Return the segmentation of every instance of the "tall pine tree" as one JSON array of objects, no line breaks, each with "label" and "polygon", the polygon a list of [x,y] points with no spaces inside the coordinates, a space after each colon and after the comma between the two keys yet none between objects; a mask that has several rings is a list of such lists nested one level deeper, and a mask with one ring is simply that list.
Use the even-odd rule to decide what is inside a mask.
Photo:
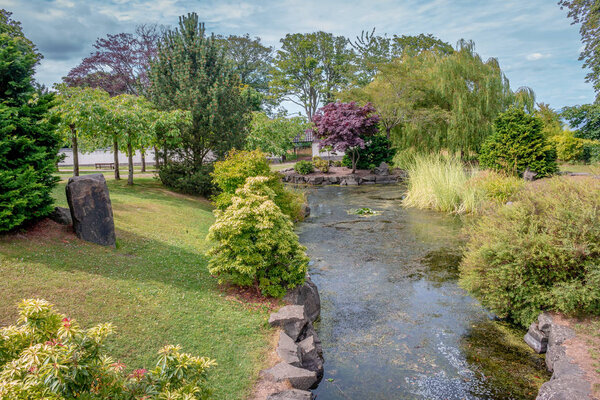
[{"label": "tall pine tree", "polygon": [[231,148],[243,148],[249,117],[249,105],[241,91],[240,78],[226,59],[224,50],[214,35],[206,36],[204,24],[199,22],[198,15],[193,12],[185,16],[180,17],[179,28],[167,31],[159,42],[157,56],[151,65],[150,78],[150,93],[152,101],[162,110],[190,110],[192,125],[181,128],[180,140],[167,148],[169,164],[160,167],[172,170],[173,164],[178,164],[178,171],[183,171],[189,177],[202,172],[204,175],[206,161],[215,157],[220,160]]},{"label": "tall pine tree", "polygon": [[58,179],[54,174],[58,157],[59,137],[55,134],[53,126],[46,117],[53,98],[51,94],[37,93],[33,85],[34,67],[42,57],[32,42],[24,36],[20,24],[11,18],[11,13],[5,10],[0,10],[0,77],[0,232],[11,230],[25,223],[48,215],[52,210],[52,201],[51,192]]}]

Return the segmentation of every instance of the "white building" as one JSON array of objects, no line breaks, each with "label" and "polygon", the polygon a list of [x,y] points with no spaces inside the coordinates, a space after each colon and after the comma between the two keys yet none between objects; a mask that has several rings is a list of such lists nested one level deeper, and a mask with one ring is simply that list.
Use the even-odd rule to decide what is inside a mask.
[{"label": "white building", "polygon": [[[114,154],[112,149],[105,149],[103,150],[98,150],[88,153],[78,153],[79,166],[93,166],[98,163],[114,163]],[[73,166],[73,151],[69,148],[64,148],[59,151],[60,155],[64,154],[65,158],[59,164],[59,166]],[[145,154],[146,165],[153,165],[155,162],[154,152],[152,149],[148,149]],[[118,152],[119,165],[127,165],[128,161],[126,153]],[[133,161],[135,165],[141,165],[141,154],[137,150],[133,156]]]}]

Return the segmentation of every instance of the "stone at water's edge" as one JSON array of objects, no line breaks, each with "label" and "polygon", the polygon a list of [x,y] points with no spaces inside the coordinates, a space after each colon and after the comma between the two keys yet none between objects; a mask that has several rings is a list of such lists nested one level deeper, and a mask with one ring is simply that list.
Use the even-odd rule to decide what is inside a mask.
[{"label": "stone at water's edge", "polygon": [[388,164],[384,162],[383,162],[378,166],[380,167],[375,168],[374,173],[376,175],[385,176],[390,175],[390,168]]},{"label": "stone at water's edge", "polygon": [[282,327],[285,332],[292,340],[296,341],[298,337],[307,323],[304,306],[300,305],[289,305],[283,307],[275,313],[271,314],[268,321],[271,326],[275,326]]},{"label": "stone at water's edge", "polygon": [[289,291],[284,297],[284,301],[294,305],[304,305],[306,315],[310,322],[314,322],[320,315],[321,304],[318,289],[311,279],[307,276],[305,283]]},{"label": "stone at water's edge", "polygon": [[65,225],[71,225],[72,223],[72,219],[70,211],[68,208],[60,207],[55,207],[54,211],[48,216],[50,219],[60,224]]},{"label": "stone at water's edge", "polygon": [[585,373],[566,353],[565,341],[574,337],[576,333],[568,327],[554,322],[552,316],[547,313],[543,313],[538,317],[538,321],[533,323],[525,337],[525,341],[537,352],[537,348],[547,344],[546,357],[546,364],[549,371],[553,372],[551,380],[542,385],[535,400],[589,400],[593,399],[590,382],[585,379]]},{"label": "stone at water's edge", "polygon": [[281,382],[287,380],[289,381],[293,388],[304,390],[306,390],[313,386],[317,381],[317,377],[315,372],[293,366],[284,362],[281,362],[273,367],[261,372],[267,379],[270,379],[276,382]]},{"label": "stone at water's edge", "polygon": [[525,342],[538,354],[545,353],[547,350],[548,337],[538,328],[538,323],[535,322],[531,324],[527,333],[524,337]]},{"label": "stone at water's edge", "polygon": [[299,347],[285,332],[281,332],[280,335],[278,345],[276,351],[280,358],[285,362],[294,366],[298,367],[302,367],[302,361],[300,352]]},{"label": "stone at water's edge", "polygon": [[301,357],[302,361],[301,366],[306,369],[313,371],[317,374],[317,378],[320,380],[324,374],[323,359],[319,353],[316,346],[316,339],[318,342],[318,337],[313,336],[309,336],[297,344],[301,352]]},{"label": "stone at water's edge", "polygon": [[73,227],[76,234],[80,239],[106,246],[115,246],[116,241],[112,208],[107,185],[104,177],[101,173],[70,178],[66,187],[66,194],[73,223]]},{"label": "stone at water's edge", "polygon": [[266,400],[312,400],[312,393],[309,391],[295,389],[291,389],[271,395]]}]

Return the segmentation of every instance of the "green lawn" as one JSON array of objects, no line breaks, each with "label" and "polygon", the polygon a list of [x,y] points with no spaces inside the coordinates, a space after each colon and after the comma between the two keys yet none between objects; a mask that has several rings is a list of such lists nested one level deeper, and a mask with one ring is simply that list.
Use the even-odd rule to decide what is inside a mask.
[{"label": "green lawn", "polygon": [[[267,325],[268,312],[265,306],[241,302],[219,290],[216,280],[207,273],[207,260],[203,254],[207,246],[205,236],[213,221],[212,208],[206,200],[172,193],[153,178],[136,178],[136,185],[128,188],[125,181],[108,180],[115,219],[118,242],[116,250],[83,242],[67,232],[60,231],[0,236],[0,325],[12,324],[16,318],[16,305],[22,298],[37,297],[47,299],[56,305],[60,311],[74,317],[84,326],[110,321],[117,327],[117,334],[109,341],[110,353],[126,364],[129,369],[154,366],[156,351],[165,344],[180,344],[184,351],[216,359],[219,365],[214,369],[210,379],[215,399],[240,399],[246,397],[266,357],[271,332]],[[63,182],[54,190],[58,205],[66,206]]]},{"label": "green lawn", "polygon": [[564,163],[559,166],[561,172],[585,173],[589,173],[595,175],[600,175],[600,164],[572,164]]}]

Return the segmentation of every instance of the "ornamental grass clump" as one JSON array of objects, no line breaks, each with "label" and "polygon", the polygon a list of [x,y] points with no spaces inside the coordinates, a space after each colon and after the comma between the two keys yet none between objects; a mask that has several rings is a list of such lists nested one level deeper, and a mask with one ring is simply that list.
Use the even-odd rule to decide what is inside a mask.
[{"label": "ornamental grass clump", "polygon": [[276,194],[269,186],[269,177],[248,177],[244,186],[236,191],[236,195],[232,199],[232,203],[225,211],[215,210],[216,221],[210,228],[208,238],[217,244],[206,254],[210,257],[209,266],[210,273],[219,276],[221,281],[228,281],[238,286],[253,287],[265,296],[282,297],[287,290],[304,283],[308,262],[304,247],[300,245],[298,238],[294,231],[291,219],[281,211],[274,201]]},{"label": "ornamental grass clump", "polygon": [[20,316],[16,325],[0,328],[0,399],[23,400],[62,400],[78,398],[91,400],[112,399],[128,400],[141,399],[170,399],[177,400],[208,399],[211,393],[206,383],[208,370],[217,363],[213,360],[203,357],[196,357],[180,352],[180,346],[166,346],[160,350],[157,365],[153,370],[137,369],[129,374],[125,373],[125,365],[109,357],[104,350],[104,342],[115,330],[109,322],[87,329],[82,329],[75,320],[58,313],[49,302],[38,299],[29,299],[22,302],[19,307]]},{"label": "ornamental grass clump", "polygon": [[513,203],[499,208],[480,218],[466,229],[470,237],[460,269],[460,284],[480,300],[484,306],[501,318],[505,318],[527,327],[543,310],[557,311],[569,314],[600,314],[600,183],[594,179],[554,178],[550,180],[530,185],[517,194]]}]

